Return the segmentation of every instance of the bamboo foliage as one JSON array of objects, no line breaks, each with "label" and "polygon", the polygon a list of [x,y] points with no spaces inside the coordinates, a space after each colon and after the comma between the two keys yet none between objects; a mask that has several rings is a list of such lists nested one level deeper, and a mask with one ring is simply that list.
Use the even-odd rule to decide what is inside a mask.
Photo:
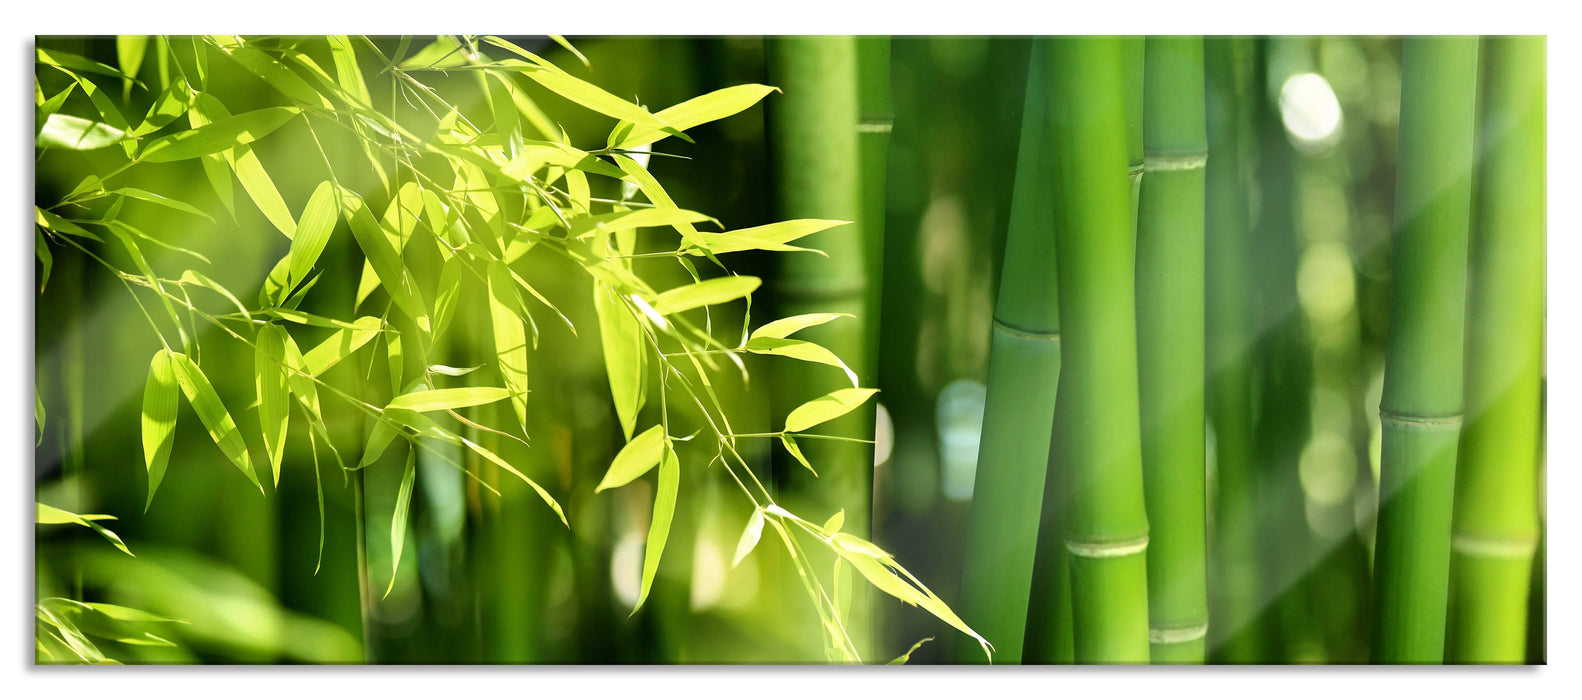
[{"label": "bamboo foliage", "polygon": [[1452,511],[1458,439],[1462,423],[1462,347],[1478,48],[1477,37],[1437,38],[1406,38],[1402,61],[1400,160],[1397,190],[1397,217],[1390,286],[1390,323],[1380,415],[1384,427],[1374,587],[1373,659],[1385,663],[1437,663],[1442,660],[1450,563]]},{"label": "bamboo foliage", "polygon": [[[1049,86],[1042,40],[1035,40],[1031,55],[1004,264],[993,324],[985,413],[963,572],[963,614],[977,622],[982,633],[997,644],[996,664],[1020,664],[1032,582],[1060,367],[1060,330],[1058,300],[1054,271],[1055,241],[1049,195],[1050,175],[1046,131],[1049,103]],[[963,651],[957,657],[964,662],[976,660]]]},{"label": "bamboo foliage", "polygon": [[1049,48],[1053,169],[1055,173],[1058,296],[1063,346],[1056,439],[1070,459],[1070,508],[1065,542],[1069,557],[1075,660],[1080,663],[1145,663],[1149,660],[1146,553],[1148,541],[1140,452],[1134,270],[1135,251],[1128,191],[1124,42],[1114,38],[1081,38],[1053,42]]},{"label": "bamboo foliage", "polygon": [[1526,615],[1533,556],[1539,538],[1538,479],[1544,298],[1545,174],[1545,40],[1541,37],[1498,37],[1483,41],[1484,96],[1476,226],[1473,230],[1465,366],[1466,425],[1462,432],[1456,481],[1448,655],[1451,661],[1469,663],[1525,663]]},{"label": "bamboo foliage", "polygon": [[1149,37],[1146,52],[1145,155],[1137,249],[1137,324],[1142,450],[1150,536],[1148,559],[1150,639],[1154,663],[1202,663],[1208,622],[1206,595],[1204,421],[1204,167],[1208,158],[1203,103],[1202,38],[1191,37]]}]

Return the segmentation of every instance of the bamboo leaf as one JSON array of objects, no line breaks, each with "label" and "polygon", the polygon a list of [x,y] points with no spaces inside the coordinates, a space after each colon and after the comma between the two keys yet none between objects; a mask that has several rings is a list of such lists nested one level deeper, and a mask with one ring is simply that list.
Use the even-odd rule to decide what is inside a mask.
[{"label": "bamboo leaf", "polygon": [[582,237],[594,232],[613,233],[637,228],[671,226],[712,221],[711,217],[694,211],[668,208],[645,208],[640,209],[579,217],[570,219],[571,228],[568,233],[573,237]]},{"label": "bamboo leaf", "polygon": [[105,75],[135,81],[134,77],[122,71],[96,61],[74,54],[62,51],[36,48],[36,62],[59,67]]},{"label": "bamboo leaf", "polygon": [[901,655],[890,661],[887,665],[905,665],[910,659],[911,654],[921,647],[925,642],[933,641],[934,637],[927,637],[920,640],[910,647],[908,651]]},{"label": "bamboo leaf", "polygon": [[731,565],[733,570],[744,558],[753,551],[760,540],[765,520],[762,509],[755,509],[749,519],[739,539]]},{"label": "bamboo leaf", "polygon": [[[570,75],[546,62],[541,62],[536,69],[524,71],[527,77],[564,98],[593,111],[621,120],[658,129],[670,128],[666,123],[645,109],[613,95],[599,87]],[[526,52],[520,52],[531,57]]]},{"label": "bamboo leaf", "polygon": [[402,554],[405,537],[411,497],[415,482],[415,468],[416,448],[409,450],[402,480],[392,516],[391,533],[392,575],[384,597],[388,597],[394,586]]},{"label": "bamboo leaf", "polygon": [[656,424],[629,441],[617,454],[606,474],[596,488],[596,493],[607,489],[621,487],[644,475],[661,461],[666,447],[666,436],[662,425]]},{"label": "bamboo leaf", "polygon": [[185,80],[178,77],[160,94],[139,126],[132,130],[133,136],[143,136],[158,131],[188,112],[194,102],[192,90]]},{"label": "bamboo leaf", "polygon": [[110,146],[127,138],[127,134],[123,131],[103,123],[89,120],[65,114],[57,113],[48,115],[36,137],[36,148],[63,148],[71,150],[93,150]]},{"label": "bamboo leaf", "polygon": [[304,280],[313,267],[328,242],[338,220],[338,207],[335,196],[334,184],[327,179],[317,187],[307,203],[297,224],[288,255],[290,261],[286,288],[292,288]]},{"label": "bamboo leaf", "polygon": [[137,188],[129,187],[124,187],[108,191],[109,194],[117,194],[171,209],[199,216],[213,222],[214,219],[204,212],[185,202],[173,199],[151,192]]},{"label": "bamboo leaf", "polygon": [[[775,250],[789,248],[783,244],[832,228],[852,223],[848,221],[815,219],[796,219],[761,226],[729,231],[718,234],[699,234],[700,241],[689,241],[699,248],[719,254],[757,249]],[[697,250],[689,250],[693,254],[702,254]],[[796,248],[792,250],[808,250]]]},{"label": "bamboo leaf", "polygon": [[656,312],[663,315],[669,315],[703,306],[729,302],[746,296],[759,287],[761,280],[756,277],[735,275],[711,279],[668,290],[655,297],[651,305]]},{"label": "bamboo leaf", "polygon": [[199,367],[183,353],[171,353],[177,382],[191,405],[207,429],[211,438],[231,462],[263,493],[263,489],[253,469],[244,441],[231,416],[219,398],[212,385]]},{"label": "bamboo leaf", "polygon": [[754,337],[744,346],[745,350],[757,354],[780,356],[837,367],[844,371],[855,389],[859,386],[859,378],[836,354],[821,346],[807,341],[769,337]]},{"label": "bamboo leaf", "polygon": [[114,516],[98,514],[81,515],[36,502],[36,514],[35,523],[40,524],[77,524],[95,531],[123,552],[130,556],[134,556],[116,533],[98,524],[96,520],[115,520]]},{"label": "bamboo leaf", "polygon": [[[247,193],[267,219],[289,239],[293,237],[296,225],[290,211],[258,157],[249,146],[242,145],[223,152],[204,156],[203,161],[206,173],[222,202],[234,214],[233,191],[230,179],[218,165],[222,158],[231,168]],[[230,114],[218,100],[207,94],[200,94],[189,112],[189,120],[194,128],[199,128],[232,118]]]},{"label": "bamboo leaf", "polygon": [[649,593],[668,538],[679,489],[680,469],[676,454],[667,441],[664,445],[663,455],[659,467],[658,486],[645,549],[642,580],[639,598],[633,610],[633,614],[642,607]]},{"label": "bamboo leaf", "polygon": [[591,66],[587,58],[579,51],[567,40],[563,36],[552,34],[548,36],[558,44],[572,54],[586,67]]},{"label": "bamboo leaf", "polygon": [[637,320],[613,296],[614,292],[596,280],[593,284],[594,307],[599,321],[604,363],[616,411],[625,437],[631,438],[642,403],[642,385],[646,359]]},{"label": "bamboo leaf", "polygon": [[[285,366],[286,370],[285,374],[290,391],[297,396],[299,401],[307,411],[310,424],[315,424],[321,420],[321,412],[316,385],[308,371],[307,361],[294,339],[288,333],[284,335]],[[331,450],[335,450],[326,433],[325,439]],[[315,425],[316,428],[323,428],[323,425]]]},{"label": "bamboo leaf", "polygon": [[[756,84],[747,84],[729,87],[696,97],[661,111],[656,116],[675,130],[685,131],[699,125],[732,116],[755,105],[778,88]],[[631,149],[657,142],[671,135],[663,130],[639,125],[621,124],[613,131],[607,143],[613,148]],[[630,129],[617,139],[623,128]]]},{"label": "bamboo leaf", "polygon": [[351,191],[340,187],[340,203],[343,215],[349,224],[355,239],[383,285],[397,306],[417,323],[422,332],[431,332],[428,315],[417,292],[416,282],[402,263],[395,249],[386,238],[381,226],[374,218],[361,198]]},{"label": "bamboo leaf", "polygon": [[35,417],[38,434],[36,443],[36,447],[42,444],[44,433],[46,414],[44,406],[36,386],[35,387]]},{"label": "bamboo leaf", "polygon": [[385,408],[423,412],[429,412],[474,406],[499,401],[510,397],[512,393],[508,389],[493,387],[465,387],[446,389],[424,390],[404,394],[393,399]]},{"label": "bamboo leaf", "polygon": [[191,269],[184,271],[179,281],[184,284],[196,284],[209,289],[223,296],[235,306],[240,314],[250,322],[253,320],[251,314],[246,308],[228,289],[201,273]]},{"label": "bamboo leaf", "polygon": [[41,228],[35,227],[35,252],[41,266],[39,278],[39,293],[43,293],[49,279],[53,263],[53,257]]},{"label": "bamboo leaf", "polygon": [[528,390],[527,338],[522,319],[524,311],[510,271],[505,264],[492,259],[488,265],[487,280],[492,331],[499,371],[511,395],[512,407],[520,425],[526,425],[525,403]]},{"label": "bamboo leaf", "polygon": [[379,319],[371,316],[363,316],[352,322],[350,328],[341,328],[305,354],[305,365],[309,375],[318,376],[344,359],[382,332],[382,324]]},{"label": "bamboo leaf", "polygon": [[142,388],[142,458],[149,474],[149,498],[141,510],[148,510],[153,503],[153,495],[165,476],[165,468],[171,460],[171,449],[176,441],[176,411],[177,407],[176,368],[172,363],[170,350],[159,350],[149,364],[149,378]]},{"label": "bamboo leaf", "polygon": [[[631,180],[656,208],[675,209],[679,208],[660,184],[644,167],[632,158],[622,154],[614,154],[613,159],[617,165]],[[689,245],[700,247],[706,246],[701,234],[689,222],[672,225]]]},{"label": "bamboo leaf", "polygon": [[458,377],[466,375],[481,368],[482,365],[472,367],[462,368],[453,367],[441,364],[430,364],[427,371],[447,376]]},{"label": "bamboo leaf", "polygon": [[148,144],[136,160],[143,162],[172,162],[220,152],[253,142],[267,135],[298,114],[300,110],[290,107],[269,107],[218,120],[206,125],[160,138]]},{"label": "bamboo leaf", "polygon": [[841,509],[827,520],[821,528],[826,534],[831,535],[835,534],[839,532],[844,523],[844,509]]},{"label": "bamboo leaf", "polygon": [[783,339],[790,335],[806,328],[821,325],[842,317],[852,317],[852,314],[832,313],[811,313],[797,315],[778,320],[765,324],[752,332],[749,339],[768,338],[776,338]]},{"label": "bamboo leaf", "polygon": [[275,486],[278,487],[281,465],[289,423],[289,389],[285,372],[283,368],[286,356],[286,332],[280,325],[268,324],[258,330],[255,347],[255,387],[259,403],[259,416],[267,455],[270,461]]},{"label": "bamboo leaf", "polygon": [[236,61],[270,86],[291,99],[303,104],[332,109],[333,105],[306,81],[295,73],[285,64],[268,54],[257,49],[245,46],[226,46],[222,40],[222,49]]},{"label": "bamboo leaf", "polygon": [[144,35],[117,35],[116,40],[117,56],[120,69],[126,75],[135,78],[140,68],[147,49],[149,37]]},{"label": "bamboo leaf", "polygon": [[786,434],[781,434],[780,438],[787,452],[816,477],[819,476],[817,472],[803,454],[793,436]]},{"label": "bamboo leaf", "polygon": [[353,45],[349,37],[341,35],[326,36],[336,71],[336,79],[341,88],[353,99],[362,105],[371,105],[372,101],[362,74],[358,65]]},{"label": "bamboo leaf", "polygon": [[848,413],[857,408],[878,392],[878,389],[841,389],[803,404],[792,411],[786,419],[786,432],[803,432],[810,428]]}]

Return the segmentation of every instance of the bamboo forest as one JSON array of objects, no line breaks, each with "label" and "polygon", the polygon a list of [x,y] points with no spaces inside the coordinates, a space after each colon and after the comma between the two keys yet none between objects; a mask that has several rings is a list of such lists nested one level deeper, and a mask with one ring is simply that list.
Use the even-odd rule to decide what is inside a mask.
[{"label": "bamboo forest", "polygon": [[60,664],[994,664],[1546,664],[1546,39],[1541,36],[39,36],[33,39],[34,148],[32,664]]}]

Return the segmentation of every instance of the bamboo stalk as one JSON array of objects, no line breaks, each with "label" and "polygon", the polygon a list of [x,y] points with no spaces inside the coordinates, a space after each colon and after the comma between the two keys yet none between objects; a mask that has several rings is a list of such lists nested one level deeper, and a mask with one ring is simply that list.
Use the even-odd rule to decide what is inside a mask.
[{"label": "bamboo stalk", "polygon": [[[809,254],[779,255],[775,313],[779,317],[818,312],[846,313],[858,317],[808,329],[798,337],[824,346],[843,359],[865,386],[874,386],[871,365],[866,361],[871,345],[866,333],[868,288],[863,205],[862,157],[859,147],[858,61],[856,40],[851,36],[779,37],[766,41],[769,80],[785,93],[769,101],[769,124],[777,191],[776,218],[807,218],[838,219],[859,222],[808,236],[797,245],[822,250],[828,257]],[[817,478],[785,454],[776,454],[774,480],[781,502],[793,512],[820,519],[845,509],[845,531],[866,539],[870,533],[873,472],[873,446],[855,441],[809,440],[801,442],[802,451],[818,474]],[[815,364],[784,361],[774,367],[776,415],[783,415],[801,403],[843,386],[850,388],[840,372]],[[819,426],[819,433],[869,440],[873,437],[873,413],[854,412]],[[867,659],[866,612],[854,605],[847,629]]]},{"label": "bamboo stalk", "polygon": [[1251,450],[1252,432],[1250,351],[1252,347],[1250,257],[1242,138],[1246,131],[1249,82],[1250,41],[1244,38],[1205,39],[1205,91],[1209,160],[1205,175],[1205,217],[1206,313],[1205,317],[1206,407],[1215,441],[1216,497],[1214,501],[1210,579],[1211,658],[1217,662],[1246,662],[1257,659],[1261,646],[1253,620],[1257,610],[1258,595],[1256,489]]},{"label": "bamboo stalk", "polygon": [[1467,328],[1465,387],[1467,422],[1461,436],[1452,553],[1450,661],[1472,663],[1523,663],[1525,659],[1527,605],[1534,550],[1538,540],[1538,451],[1545,252],[1545,41],[1543,37],[1497,37],[1484,40],[1483,158],[1478,178],[1477,226],[1470,241],[1473,250]]},{"label": "bamboo stalk", "polygon": [[1062,374],[1057,401],[1063,408],[1056,435],[1071,459],[1071,497],[1066,539],[1070,570],[1075,658],[1078,663],[1145,663],[1149,660],[1145,553],[1149,542],[1142,481],[1136,353],[1134,242],[1126,168],[1125,44],[1116,38],[1070,38],[1050,43],[1052,149],[1055,178],[1059,313],[1063,326]]},{"label": "bamboo stalk", "polygon": [[1146,52],[1145,155],[1137,249],[1137,332],[1144,483],[1151,540],[1147,555],[1151,656],[1154,663],[1202,663],[1207,629],[1204,394],[1204,185],[1207,150],[1201,37],[1149,37]]},{"label": "bamboo stalk", "polygon": [[1388,663],[1439,663],[1443,656],[1457,442],[1462,422],[1462,353],[1478,43],[1477,37],[1412,37],[1404,41],[1397,202],[1397,230],[1392,256],[1390,323],[1380,415],[1383,427],[1380,506],[1375,561],[1373,660]]},{"label": "bamboo stalk", "polygon": [[[1041,40],[1035,40],[1031,55],[1002,276],[992,330],[984,425],[975,479],[964,566],[961,614],[995,645],[994,663],[1020,664],[1032,581],[1060,365],[1059,315],[1055,277],[1051,272],[1054,260],[1053,212],[1049,198],[1050,176],[1045,130],[1048,112],[1048,82]],[[958,644],[957,660],[964,663],[984,661],[978,651]]]}]

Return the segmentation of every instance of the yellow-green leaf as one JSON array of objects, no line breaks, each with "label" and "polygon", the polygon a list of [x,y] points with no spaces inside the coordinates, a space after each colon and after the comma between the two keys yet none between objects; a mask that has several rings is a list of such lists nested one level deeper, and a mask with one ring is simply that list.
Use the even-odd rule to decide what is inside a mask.
[{"label": "yellow-green leaf", "polygon": [[819,476],[817,472],[800,450],[798,445],[793,436],[786,434],[781,434],[780,438],[787,452],[816,477]]},{"label": "yellow-green leaf", "polygon": [[43,148],[53,147],[74,150],[93,150],[109,146],[119,142],[127,137],[125,132],[107,124],[65,114],[56,113],[48,115],[36,138],[36,147]]},{"label": "yellow-green leaf", "polygon": [[231,462],[263,493],[263,489],[254,470],[243,439],[234,421],[211,384],[200,368],[183,353],[171,353],[177,381],[189,402],[207,429],[211,438]]},{"label": "yellow-green leaf", "polygon": [[748,276],[726,276],[703,281],[668,290],[656,296],[651,305],[655,311],[663,315],[668,315],[707,305],[726,303],[746,296],[759,287],[761,283],[760,278]]},{"label": "yellow-green leaf", "polygon": [[508,389],[515,414],[520,424],[526,425],[525,403],[528,392],[527,338],[522,318],[523,306],[510,272],[504,263],[491,260],[488,266],[487,279],[492,330],[499,371]]},{"label": "yellow-green leaf", "polygon": [[305,279],[327,244],[338,220],[338,209],[333,182],[326,180],[317,187],[305,206],[296,226],[288,255],[290,259],[286,288],[293,288]]},{"label": "yellow-green leaf", "polygon": [[842,317],[851,317],[851,314],[833,313],[809,313],[784,318],[765,324],[752,332],[749,339],[766,338],[785,338],[790,335],[806,328],[821,325]]},{"label": "yellow-green leaf", "polygon": [[383,285],[397,306],[417,323],[418,327],[425,332],[431,331],[427,312],[417,292],[417,284],[401,261],[395,249],[387,239],[379,223],[373,216],[360,196],[342,187],[340,191],[340,203],[343,215],[349,224],[355,239]]},{"label": "yellow-green leaf", "polygon": [[614,296],[614,292],[598,281],[593,281],[594,306],[599,322],[604,362],[615,408],[625,437],[631,438],[642,403],[642,388],[646,355],[643,350],[641,333],[637,321]]},{"label": "yellow-green leaf", "polygon": [[666,447],[666,436],[662,425],[656,424],[633,438],[618,452],[605,476],[596,488],[596,492],[623,486],[642,476],[659,463]]},{"label": "yellow-green leaf", "polygon": [[409,512],[411,496],[415,483],[415,469],[416,447],[414,446],[408,453],[405,469],[392,516],[391,532],[392,574],[384,596],[387,597],[393,589],[398,571],[404,543]]},{"label": "yellow-green leaf", "polygon": [[305,354],[305,365],[309,374],[317,376],[331,368],[372,339],[381,333],[382,325],[380,319],[370,316],[362,316],[352,322],[350,328],[341,328]]},{"label": "yellow-green leaf", "polygon": [[506,389],[494,387],[464,387],[457,388],[416,391],[398,396],[389,403],[385,408],[423,412],[428,412],[467,407],[490,403],[508,398],[512,393]]},{"label": "yellow-green leaf", "polygon": [[143,448],[148,479],[146,509],[150,504],[166,470],[173,445],[173,436],[177,420],[178,402],[178,390],[174,367],[170,350],[162,349],[153,356],[145,386],[141,419]]},{"label": "yellow-green leaf", "polygon": [[754,549],[760,540],[765,520],[761,509],[754,509],[738,541],[731,565],[733,569]]},{"label": "yellow-green leaf", "polygon": [[701,241],[693,243],[717,254],[757,249],[775,249],[797,239],[835,227],[851,223],[847,220],[797,219],[748,228],[729,231],[719,234],[700,234]]},{"label": "yellow-green leaf", "polygon": [[286,332],[280,325],[268,324],[259,329],[255,343],[255,386],[259,403],[259,415],[263,437],[275,484],[278,488],[281,465],[289,423],[289,390],[284,365],[286,357]]},{"label": "yellow-green leaf", "polygon": [[98,524],[96,520],[115,520],[114,516],[99,514],[89,514],[81,515],[36,502],[36,516],[35,523],[40,524],[77,524],[95,531],[123,552],[129,555],[134,556],[116,533]]},{"label": "yellow-green leaf", "polygon": [[137,159],[143,162],[171,162],[224,151],[242,145],[251,143],[267,135],[298,114],[299,110],[289,107],[269,107],[218,120],[206,125],[160,138],[148,144]]},{"label": "yellow-green leaf", "polygon": [[828,535],[832,535],[839,532],[844,523],[844,509],[841,509],[824,523],[821,529]]},{"label": "yellow-green leaf", "polygon": [[[756,84],[744,84],[725,88],[696,97],[661,111],[656,116],[675,130],[685,131],[699,125],[734,115],[753,106],[778,88]],[[622,124],[617,126],[608,142],[611,147],[630,149],[653,143],[670,135],[667,131],[647,126]],[[621,135],[623,127],[629,127],[625,134]]]},{"label": "yellow-green leaf", "polygon": [[664,445],[663,454],[659,467],[658,485],[645,550],[640,594],[632,613],[641,608],[649,593],[667,541],[674,514],[679,488],[680,470],[678,458],[667,440]]},{"label": "yellow-green leaf", "polygon": [[842,360],[831,351],[819,345],[807,341],[770,337],[752,337],[744,347],[747,351],[757,354],[781,356],[837,367],[844,371],[854,388],[858,388],[859,380],[855,373],[846,366]]},{"label": "yellow-green leaf", "polygon": [[786,432],[803,432],[815,426],[846,414],[860,406],[878,391],[877,389],[859,388],[861,389],[840,389],[803,404],[792,411],[786,420]]}]

